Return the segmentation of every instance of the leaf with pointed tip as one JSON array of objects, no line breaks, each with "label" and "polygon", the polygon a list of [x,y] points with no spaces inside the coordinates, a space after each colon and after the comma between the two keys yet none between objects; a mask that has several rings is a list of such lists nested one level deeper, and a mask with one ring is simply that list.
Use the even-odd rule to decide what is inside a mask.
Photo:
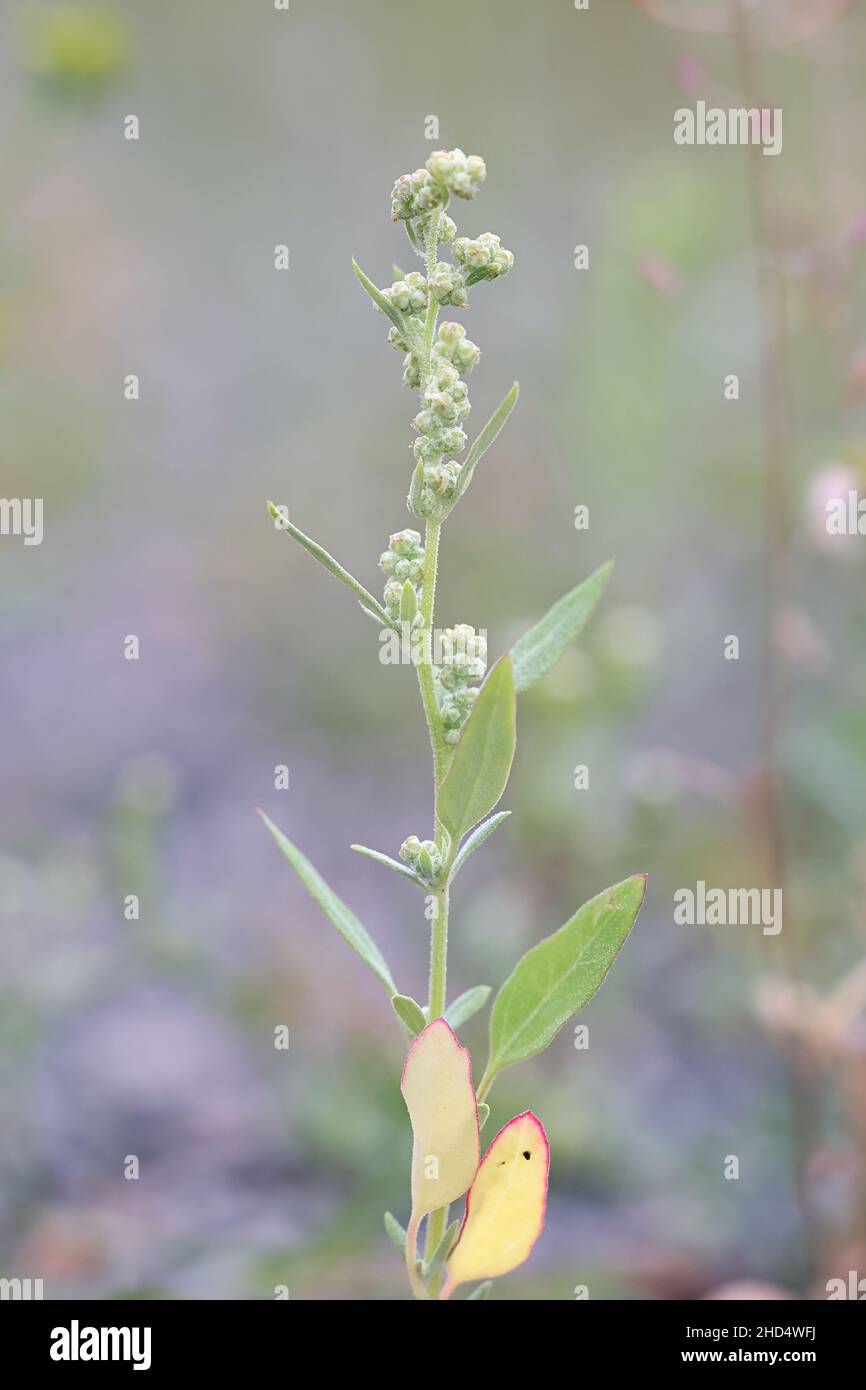
[{"label": "leaf with pointed tip", "polygon": [[492,811],[504,792],[514,754],[516,739],[516,717],[514,684],[510,658],[506,655],[500,659],[487,676],[463,728],[447,772],[440,787],[437,802],[438,817],[454,842]]},{"label": "leaf with pointed tip", "polygon": [[467,1190],[477,1169],[480,1150],[475,1096],[471,1075],[471,1059],[443,1018],[436,1018],[416,1037],[409,1049],[401,1081],[401,1090],[411,1119],[413,1134],[412,1179],[412,1215],[409,1229],[414,1229],[422,1216],[447,1205]]},{"label": "leaf with pointed tip", "polygon": [[527,1111],[511,1120],[493,1140],[482,1160],[466,1199],[465,1215],[459,1239],[447,1262],[447,1276],[441,1297],[448,1298],[453,1289],[465,1282],[508,1274],[527,1259],[544,1226],[549,1170],[549,1147],[543,1126],[532,1112]]},{"label": "leaf with pointed tip", "polygon": [[269,514],[279,525],[279,529],[284,530],[315,558],[332,574],[353,591],[360,600],[362,607],[387,627],[394,628],[394,624],[381,604],[333,557],[322,547],[301,531],[269,500],[267,506]]},{"label": "leaf with pointed tip", "polygon": [[391,997],[398,992],[387,965],[377,946],[356,916],[330,888],[308,859],[270,820],[263,812],[258,813],[282,852],[319,906],[347,943],[377,976]]},{"label": "leaf with pointed tip", "polygon": [[394,1011],[398,1018],[406,1027],[414,1038],[426,1027],[426,1021],[423,1011],[416,1001],[409,996],[395,994],[391,1001]]},{"label": "leaf with pointed tip", "polygon": [[401,594],[399,615],[401,625],[408,624],[410,628],[418,611],[417,591],[411,580],[406,578]]},{"label": "leaf with pointed tip", "polygon": [[450,877],[454,878],[467,859],[511,813],[507,810],[495,814],[478,826],[467,838],[459,850],[455,858]]},{"label": "leaf with pointed tip", "polygon": [[422,1279],[429,1280],[441,1267],[453,1246],[461,1224],[459,1219],[455,1219],[448,1227],[430,1259],[423,1262],[421,1271]]},{"label": "leaf with pointed tip", "polygon": [[463,495],[471,482],[475,468],[483,455],[492,444],[505,424],[518,399],[519,393],[519,385],[516,381],[490,419],[472,444],[458,475],[455,500]]},{"label": "leaf with pointed tip", "polygon": [[490,1114],[490,1106],[484,1102],[479,1103],[477,1108],[478,1114],[479,1132],[482,1130]]},{"label": "leaf with pointed tip", "polygon": [[359,844],[353,844],[349,847],[354,851],[401,874],[416,883],[422,882],[410,867],[383,853]]},{"label": "leaf with pointed tip", "polygon": [[383,1219],[386,1232],[396,1251],[404,1262],[406,1257],[406,1231],[390,1212],[386,1212]]},{"label": "leaf with pointed tip", "polygon": [[564,926],[529,950],[500,989],[493,1006],[490,1023],[490,1057],[479,1092],[486,1095],[493,1078],[505,1068],[543,1051],[566,1021],[588,1002],[599,988],[634,924],[646,892],[646,875],[637,874],[617,884],[585,903]]},{"label": "leaf with pointed tip", "polygon": [[493,1280],[487,1280],[481,1284],[468,1296],[466,1301],[485,1301],[489,1299],[493,1286]]},{"label": "leaf with pointed tip", "polygon": [[444,1016],[446,1020],[455,1031],[479,1011],[485,1004],[491,992],[491,987],[483,985],[468,989],[449,1005],[445,1011]]},{"label": "leaf with pointed tip", "polygon": [[518,693],[526,689],[550,671],[560,659],[569,643],[579,634],[592,614],[607,584],[614,562],[609,560],[553,605],[541,620],[520,638],[511,651],[514,672],[515,688]]},{"label": "leaf with pointed tip", "polygon": [[401,334],[406,334],[406,326],[403,316],[397,308],[390,303],[376,286],[365,274],[353,257],[352,264],[354,272],[362,287],[376,306],[388,317]]}]

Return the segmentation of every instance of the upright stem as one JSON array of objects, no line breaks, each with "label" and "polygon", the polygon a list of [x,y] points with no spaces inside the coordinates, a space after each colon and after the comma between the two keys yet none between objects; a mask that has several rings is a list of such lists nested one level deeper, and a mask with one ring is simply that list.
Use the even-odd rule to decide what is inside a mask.
[{"label": "upright stem", "polygon": [[[419,686],[433,754],[435,841],[445,859],[444,831],[435,814],[435,805],[448,751],[443,735],[436,694],[432,660],[433,630],[441,521],[429,519],[426,524],[424,567],[420,609],[422,621],[422,653],[417,665]],[[433,895],[434,914],[431,924],[429,983],[427,1018],[431,1021],[444,1013],[447,997],[448,890],[446,886]],[[428,386],[432,369],[432,349],[438,313],[437,301],[431,292],[424,329],[421,358],[421,392]],[[447,1227],[448,1207],[430,1213],[426,1225],[425,1255],[428,1260],[438,1247]],[[437,208],[430,220],[425,240],[425,255],[428,280],[432,275],[436,263],[440,212]],[[430,1282],[431,1293],[435,1296],[439,1282],[437,1278]]]},{"label": "upright stem", "polygon": [[[758,288],[762,338],[761,362],[764,408],[764,538],[765,594],[763,632],[764,671],[761,792],[759,810],[769,882],[788,896],[781,752],[780,743],[788,691],[787,672],[780,657],[778,642],[779,617],[789,600],[791,577],[790,554],[791,531],[789,474],[795,454],[795,425],[788,364],[786,287],[765,165],[756,146],[748,150],[749,194],[758,268]],[[805,1262],[815,1267],[820,1235],[809,1191],[809,1168],[818,1137],[818,1115],[812,1069],[800,1041],[793,1042],[789,1057],[789,1097],[792,1119],[794,1184],[800,1210]],[[744,98],[749,106],[758,106],[751,34],[743,0],[731,0],[735,48]],[[780,964],[791,980],[800,981],[800,925],[786,906],[786,935],[780,943]]]}]

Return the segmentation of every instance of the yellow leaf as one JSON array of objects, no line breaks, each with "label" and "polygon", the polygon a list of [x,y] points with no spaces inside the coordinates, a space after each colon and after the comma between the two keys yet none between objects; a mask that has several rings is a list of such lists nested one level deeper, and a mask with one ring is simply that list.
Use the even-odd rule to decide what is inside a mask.
[{"label": "yellow leaf", "polygon": [[446,1299],[460,1283],[491,1278],[510,1272],[527,1259],[544,1225],[549,1167],[549,1147],[543,1126],[532,1112],[528,1111],[512,1119],[493,1140],[482,1161],[467,1197],[464,1221],[458,1241],[448,1262],[448,1274],[441,1296]]},{"label": "yellow leaf", "polygon": [[437,1018],[419,1033],[409,1050],[401,1082],[401,1089],[409,1112],[414,1136],[412,1166],[412,1223],[415,1227],[424,1215],[447,1205],[467,1191],[477,1170],[480,1150],[476,1100],[472,1082],[470,1057],[443,1018]]}]

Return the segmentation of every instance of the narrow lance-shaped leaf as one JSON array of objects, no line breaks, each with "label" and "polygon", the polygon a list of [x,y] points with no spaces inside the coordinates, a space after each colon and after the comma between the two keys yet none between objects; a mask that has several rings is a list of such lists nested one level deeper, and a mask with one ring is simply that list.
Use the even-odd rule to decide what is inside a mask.
[{"label": "narrow lance-shaped leaf", "polygon": [[327,570],[355,593],[366,611],[377,618],[384,625],[390,628],[396,627],[385,610],[376,598],[371,594],[332,556],[322,547],[297,528],[273,502],[267,501],[268,512],[281,529],[285,531],[294,539]]},{"label": "narrow lance-shaped leaf", "polygon": [[462,731],[450,765],[439,790],[436,813],[455,843],[463,834],[493,810],[505,789],[513,758],[516,740],[516,720],[514,683],[510,658],[505,655],[492,669],[480,691]]},{"label": "narrow lance-shaped leaf", "polygon": [[553,605],[541,620],[525,633],[514,646],[511,653],[514,670],[515,689],[518,693],[526,689],[550,671],[560,659],[569,643],[577,637],[594,611],[608,581],[614,561],[608,561]]},{"label": "narrow lance-shaped leaf", "polygon": [[362,270],[353,257],[352,264],[354,272],[363,288],[373,302],[391,321],[401,334],[406,334],[406,324],[400,311],[388,301],[382,293]]},{"label": "narrow lance-shaped leaf", "polygon": [[472,444],[458,475],[455,500],[464,494],[472,479],[475,468],[483,455],[492,444],[505,424],[518,399],[519,393],[519,385],[516,381],[492,416]]},{"label": "narrow lance-shaped leaf", "polygon": [[377,946],[356,916],[331,889],[306,857],[270,820],[263,812],[259,811],[260,816],[272,835],[278,846],[316,902],[347,943],[369,967],[384,985],[390,997],[398,992],[388,967]]},{"label": "narrow lance-shaped leaf", "polygon": [[477,1286],[473,1292],[467,1296],[467,1301],[488,1301],[493,1287],[493,1280],[488,1280]]},{"label": "narrow lance-shaped leaf", "polygon": [[468,989],[449,1005],[445,1012],[444,1017],[451,1027],[456,1030],[477,1013],[485,1004],[491,992],[491,987],[484,985]]},{"label": "narrow lance-shaped leaf", "polygon": [[543,1126],[531,1111],[512,1119],[493,1140],[482,1161],[466,1199],[466,1210],[460,1237],[448,1260],[447,1275],[441,1297],[446,1300],[456,1287],[464,1282],[497,1277],[510,1272],[527,1259],[544,1226],[549,1168],[549,1147]]},{"label": "narrow lance-shaped leaf", "polygon": [[401,1082],[401,1090],[411,1119],[413,1134],[412,1179],[412,1216],[409,1228],[413,1233],[423,1215],[447,1205],[468,1190],[477,1168],[480,1151],[475,1097],[471,1075],[471,1059],[443,1018],[436,1018],[420,1033],[409,1049]]},{"label": "narrow lance-shaped leaf", "polygon": [[405,1260],[406,1248],[406,1231],[391,1212],[385,1212],[383,1220],[386,1232],[394,1247],[401,1258]]},{"label": "narrow lance-shaped leaf", "polygon": [[421,880],[409,866],[398,861],[383,853],[359,844],[353,844],[349,847],[354,851],[401,874],[416,883],[420,884]]},{"label": "narrow lance-shaped leaf", "polygon": [[441,1267],[453,1246],[460,1227],[461,1222],[457,1219],[450,1224],[429,1260],[425,1260],[422,1267],[422,1276],[425,1280],[431,1278]]},{"label": "narrow lance-shaped leaf", "polygon": [[450,877],[453,880],[467,859],[492,833],[512,813],[504,811],[495,814],[478,826],[467,838],[459,850],[455,858]]},{"label": "narrow lance-shaped leaf", "polygon": [[391,1001],[394,1011],[398,1018],[406,1027],[412,1036],[416,1037],[424,1028],[426,1024],[426,1019],[423,1011],[416,1001],[409,996],[395,994]]},{"label": "narrow lance-shaped leaf", "polygon": [[632,928],[645,895],[646,875],[636,875],[612,887],[585,904],[563,927],[528,951],[501,988],[492,1007],[490,1027],[490,1058],[478,1093],[486,1096],[493,1078],[504,1069],[545,1049],[566,1021],[589,1001],[598,989]]}]

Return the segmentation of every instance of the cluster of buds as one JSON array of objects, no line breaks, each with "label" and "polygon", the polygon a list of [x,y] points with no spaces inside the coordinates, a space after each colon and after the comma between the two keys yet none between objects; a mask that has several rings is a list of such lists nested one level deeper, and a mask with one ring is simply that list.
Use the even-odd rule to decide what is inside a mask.
[{"label": "cluster of buds", "polygon": [[[466,156],[459,148],[451,151],[436,151],[427,159],[425,167],[399,177],[394,184],[391,197],[392,219],[409,222],[428,216],[434,209],[446,206],[451,194],[470,200],[486,177],[486,164],[480,156]],[[440,240],[451,239],[440,232]]]},{"label": "cluster of buds", "polygon": [[428,288],[440,305],[460,307],[465,307],[468,302],[468,293],[464,274],[459,267],[445,262],[440,262],[435,265],[433,272],[427,282]]},{"label": "cluster of buds", "polygon": [[[437,337],[433,344],[432,355],[434,372],[444,364],[452,366],[459,372],[470,371],[480,358],[480,350],[477,345],[467,338],[464,326],[456,322],[446,321],[440,325]],[[404,384],[417,389],[421,384],[421,361],[417,351],[411,350],[405,354],[403,380]],[[389,334],[389,342],[399,350],[405,351],[407,344],[396,328],[392,328]]]},{"label": "cluster of buds", "polygon": [[493,279],[506,274],[512,268],[514,261],[513,253],[503,248],[499,237],[492,233],[484,233],[474,240],[464,236],[454,242],[453,252],[456,260],[464,272],[464,281],[467,286],[483,279]]},{"label": "cluster of buds", "polygon": [[394,282],[390,287],[383,290],[382,294],[385,299],[404,314],[420,314],[426,310],[428,303],[428,284],[426,278],[419,272],[410,272],[402,279]]},{"label": "cluster of buds", "polygon": [[430,840],[420,841],[416,835],[410,835],[402,842],[398,856],[428,883],[435,883],[442,869],[442,856],[434,841]]},{"label": "cluster of buds", "polygon": [[440,638],[442,662],[434,668],[440,717],[445,731],[444,736],[447,743],[454,744],[478,694],[477,686],[484,677],[487,661],[486,637],[469,625],[461,624],[444,631]]},{"label": "cluster of buds", "polygon": [[467,338],[465,327],[457,322],[445,321],[439,326],[437,338],[433,345],[433,353],[434,361],[451,363],[460,373],[471,370],[480,358],[480,350],[477,345]]},{"label": "cluster of buds", "polygon": [[407,529],[389,536],[389,548],[380,555],[379,566],[389,579],[385,586],[383,601],[388,615],[396,621],[401,617],[401,606],[406,580],[410,581],[415,590],[417,607],[424,566],[424,550],[420,533],[411,529]]}]

